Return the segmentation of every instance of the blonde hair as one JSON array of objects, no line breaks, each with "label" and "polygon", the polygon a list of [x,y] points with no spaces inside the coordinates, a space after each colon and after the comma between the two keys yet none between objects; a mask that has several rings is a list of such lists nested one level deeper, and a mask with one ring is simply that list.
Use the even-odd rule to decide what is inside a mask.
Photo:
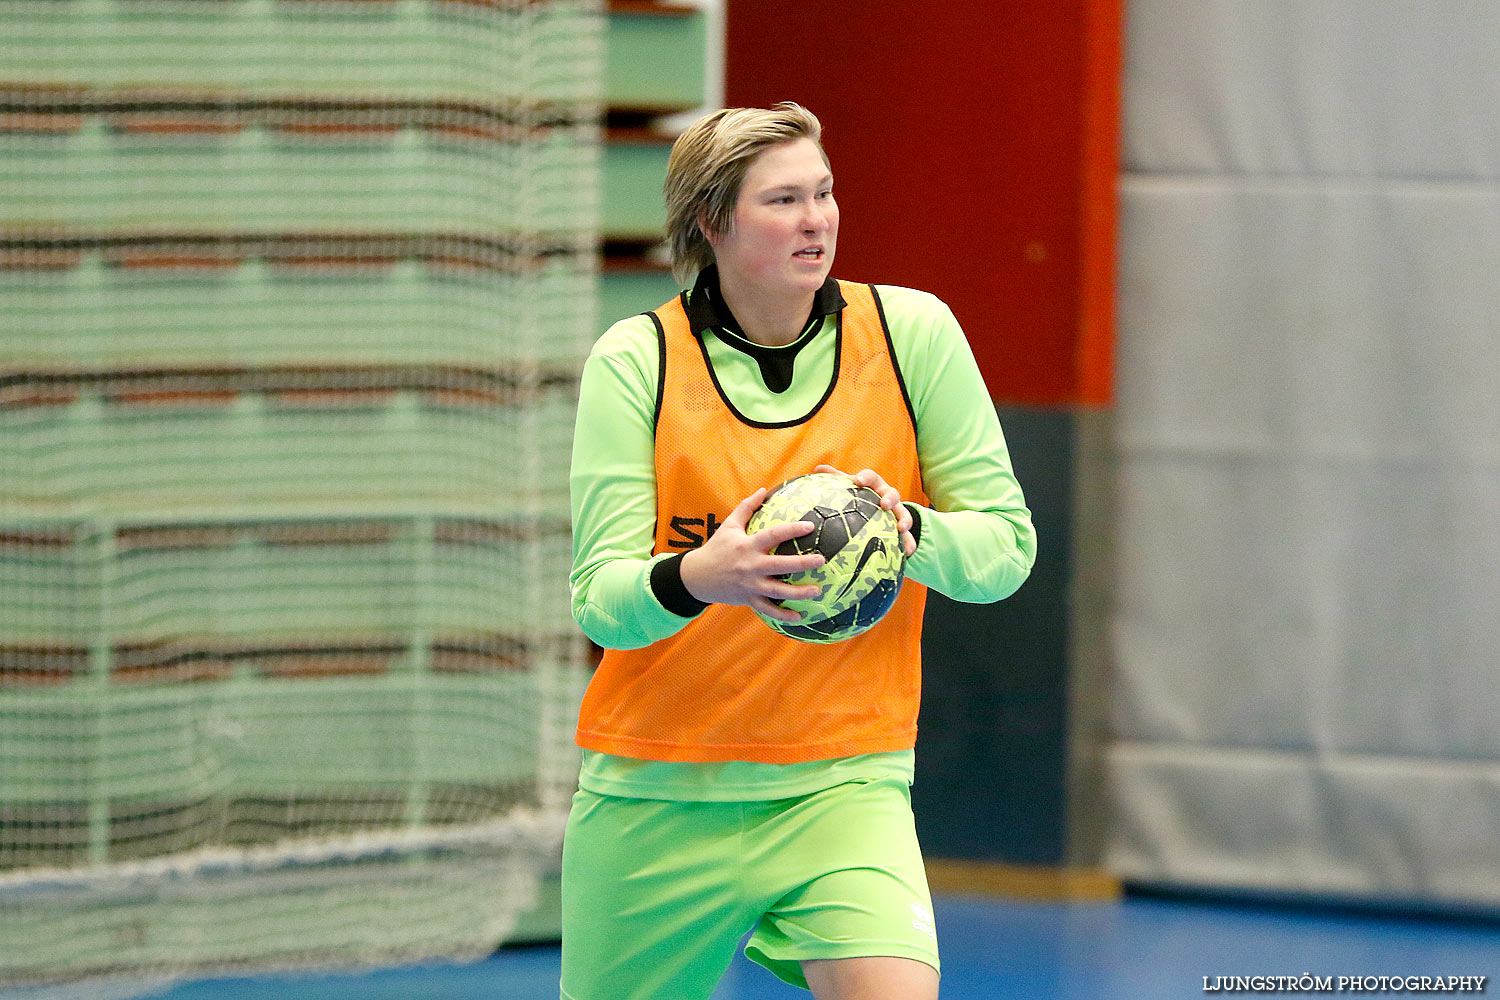
[{"label": "blonde hair", "polygon": [[794,102],[780,102],[772,108],[726,108],[698,120],[679,136],[671,150],[664,187],[667,219],[666,226],[674,277],[685,285],[694,275],[714,262],[714,252],[703,230],[722,236],[732,231],[734,212],[743,181],[752,161],[767,148],[804,138],[814,141],[827,164],[820,140],[821,124],[813,114]]}]

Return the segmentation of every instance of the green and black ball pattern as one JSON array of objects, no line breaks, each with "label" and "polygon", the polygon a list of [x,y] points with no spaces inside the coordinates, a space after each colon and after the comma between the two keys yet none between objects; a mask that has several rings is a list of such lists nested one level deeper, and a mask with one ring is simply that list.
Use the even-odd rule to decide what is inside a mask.
[{"label": "green and black ball pattern", "polygon": [[881,507],[879,495],[844,476],[817,472],[790,480],[772,491],[750,519],[747,528],[750,534],[775,524],[806,520],[814,525],[812,533],[781,543],[775,551],[783,556],[819,552],[826,560],[819,568],[783,577],[792,584],[820,586],[820,593],[812,599],[784,601],[780,604],[803,614],[801,621],[787,624],[756,612],[771,629],[794,639],[817,643],[833,643],[858,635],[876,624],[893,606],[904,576],[905,556],[895,515]]}]

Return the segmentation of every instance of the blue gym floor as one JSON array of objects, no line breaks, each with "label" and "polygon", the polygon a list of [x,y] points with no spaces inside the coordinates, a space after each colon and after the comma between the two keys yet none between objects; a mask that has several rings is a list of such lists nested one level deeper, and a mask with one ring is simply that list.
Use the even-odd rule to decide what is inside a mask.
[{"label": "blue gym floor", "polygon": [[[1339,977],[1500,976],[1500,923],[1179,900],[1130,898],[1118,903],[1054,904],[939,897],[935,901],[944,961],[942,1000],[1155,1000],[1206,996],[1204,977],[1295,976]],[[161,996],[171,1000],[414,1000],[556,1000],[560,951],[553,945],[506,949],[484,962],[465,966],[409,967],[353,976],[288,976],[207,980],[179,985]],[[727,974],[714,1000],[807,1000],[810,994],[787,987],[741,957]],[[1485,992],[1500,993],[1500,987],[1487,980]]]}]

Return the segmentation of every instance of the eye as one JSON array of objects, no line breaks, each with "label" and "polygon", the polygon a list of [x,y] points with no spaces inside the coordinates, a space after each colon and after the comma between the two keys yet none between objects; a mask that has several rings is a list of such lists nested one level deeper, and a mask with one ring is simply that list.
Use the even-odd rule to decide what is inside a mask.
[{"label": "eye", "polygon": [[832,190],[830,189],[818,191],[817,198],[825,200],[832,197]]}]

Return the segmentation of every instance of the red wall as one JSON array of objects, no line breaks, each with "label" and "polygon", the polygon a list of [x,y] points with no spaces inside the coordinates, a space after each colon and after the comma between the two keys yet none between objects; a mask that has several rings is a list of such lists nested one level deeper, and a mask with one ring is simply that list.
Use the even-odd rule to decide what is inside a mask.
[{"label": "red wall", "polygon": [[964,326],[996,402],[1055,406],[1105,404],[1110,399],[1120,18],[1122,0],[950,0],[928,4],[874,0],[727,0],[726,101],[730,106],[764,106],[795,99],[821,117],[843,219],[836,272],[842,278],[925,288],[947,301]]}]

